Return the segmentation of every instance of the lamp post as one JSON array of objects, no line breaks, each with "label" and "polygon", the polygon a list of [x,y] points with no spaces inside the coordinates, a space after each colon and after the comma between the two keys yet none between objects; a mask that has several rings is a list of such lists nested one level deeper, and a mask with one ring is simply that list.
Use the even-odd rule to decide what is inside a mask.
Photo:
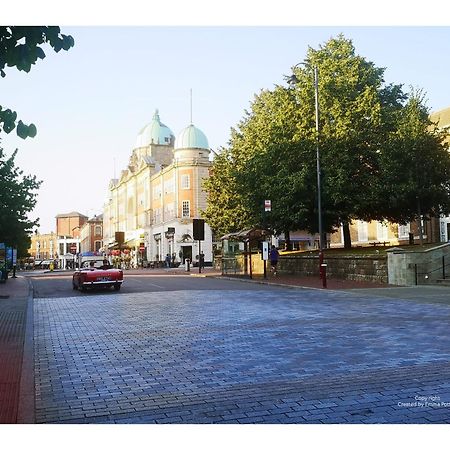
[{"label": "lamp post", "polygon": [[[323,234],[322,217],[321,194],[321,180],[320,157],[320,153],[319,138],[320,134],[319,121],[319,95],[318,86],[319,76],[318,67],[313,65],[314,77],[315,105],[315,115],[316,137],[316,161],[317,183],[317,196],[318,218],[319,246],[319,254],[320,276],[323,281],[323,286],[326,287],[326,278],[325,269],[326,265],[323,264]],[[287,78],[288,84],[295,84],[298,82],[298,78],[294,74]],[[305,65],[307,64],[302,62],[295,65],[292,69],[293,70],[300,65]]]}]

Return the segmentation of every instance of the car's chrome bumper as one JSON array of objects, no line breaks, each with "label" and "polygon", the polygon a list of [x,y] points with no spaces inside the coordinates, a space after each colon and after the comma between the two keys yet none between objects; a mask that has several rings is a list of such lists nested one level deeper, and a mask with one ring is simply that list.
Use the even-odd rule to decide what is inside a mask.
[{"label": "car's chrome bumper", "polygon": [[88,286],[103,285],[107,285],[122,284],[123,282],[123,280],[110,280],[106,281],[86,281],[81,284],[84,286]]}]

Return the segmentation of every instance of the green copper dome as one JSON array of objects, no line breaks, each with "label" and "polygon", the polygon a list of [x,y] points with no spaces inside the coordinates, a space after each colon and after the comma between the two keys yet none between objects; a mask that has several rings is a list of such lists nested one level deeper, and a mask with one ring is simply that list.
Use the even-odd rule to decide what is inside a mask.
[{"label": "green copper dome", "polygon": [[180,132],[178,136],[175,141],[175,149],[197,148],[204,149],[209,149],[208,141],[205,135],[202,131],[191,124]]},{"label": "green copper dome", "polygon": [[169,145],[173,142],[174,136],[173,132],[165,124],[161,123],[159,115],[158,110],[156,110],[153,116],[152,121],[143,128],[138,135],[136,141],[136,148],[145,147],[151,144]]}]

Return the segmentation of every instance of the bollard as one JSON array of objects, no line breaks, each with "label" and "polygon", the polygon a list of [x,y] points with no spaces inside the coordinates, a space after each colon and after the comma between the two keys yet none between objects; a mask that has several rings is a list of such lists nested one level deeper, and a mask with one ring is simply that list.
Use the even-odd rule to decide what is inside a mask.
[{"label": "bollard", "polygon": [[188,272],[190,272],[190,259],[188,258],[187,257],[185,261],[186,267],[185,271],[186,270]]},{"label": "bollard", "polygon": [[327,288],[327,284],[326,273],[327,264],[323,263],[321,265],[321,275],[323,288]]}]

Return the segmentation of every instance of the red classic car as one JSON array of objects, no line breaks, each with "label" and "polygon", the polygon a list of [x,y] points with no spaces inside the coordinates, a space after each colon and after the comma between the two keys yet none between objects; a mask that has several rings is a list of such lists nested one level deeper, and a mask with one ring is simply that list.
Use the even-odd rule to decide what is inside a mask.
[{"label": "red classic car", "polygon": [[115,269],[106,262],[104,261],[87,261],[82,264],[81,269],[75,271],[73,275],[72,283],[74,291],[78,289],[84,291],[88,288],[94,288],[99,287],[108,288],[112,287],[116,290],[120,290],[123,280],[123,271],[119,269]]}]

